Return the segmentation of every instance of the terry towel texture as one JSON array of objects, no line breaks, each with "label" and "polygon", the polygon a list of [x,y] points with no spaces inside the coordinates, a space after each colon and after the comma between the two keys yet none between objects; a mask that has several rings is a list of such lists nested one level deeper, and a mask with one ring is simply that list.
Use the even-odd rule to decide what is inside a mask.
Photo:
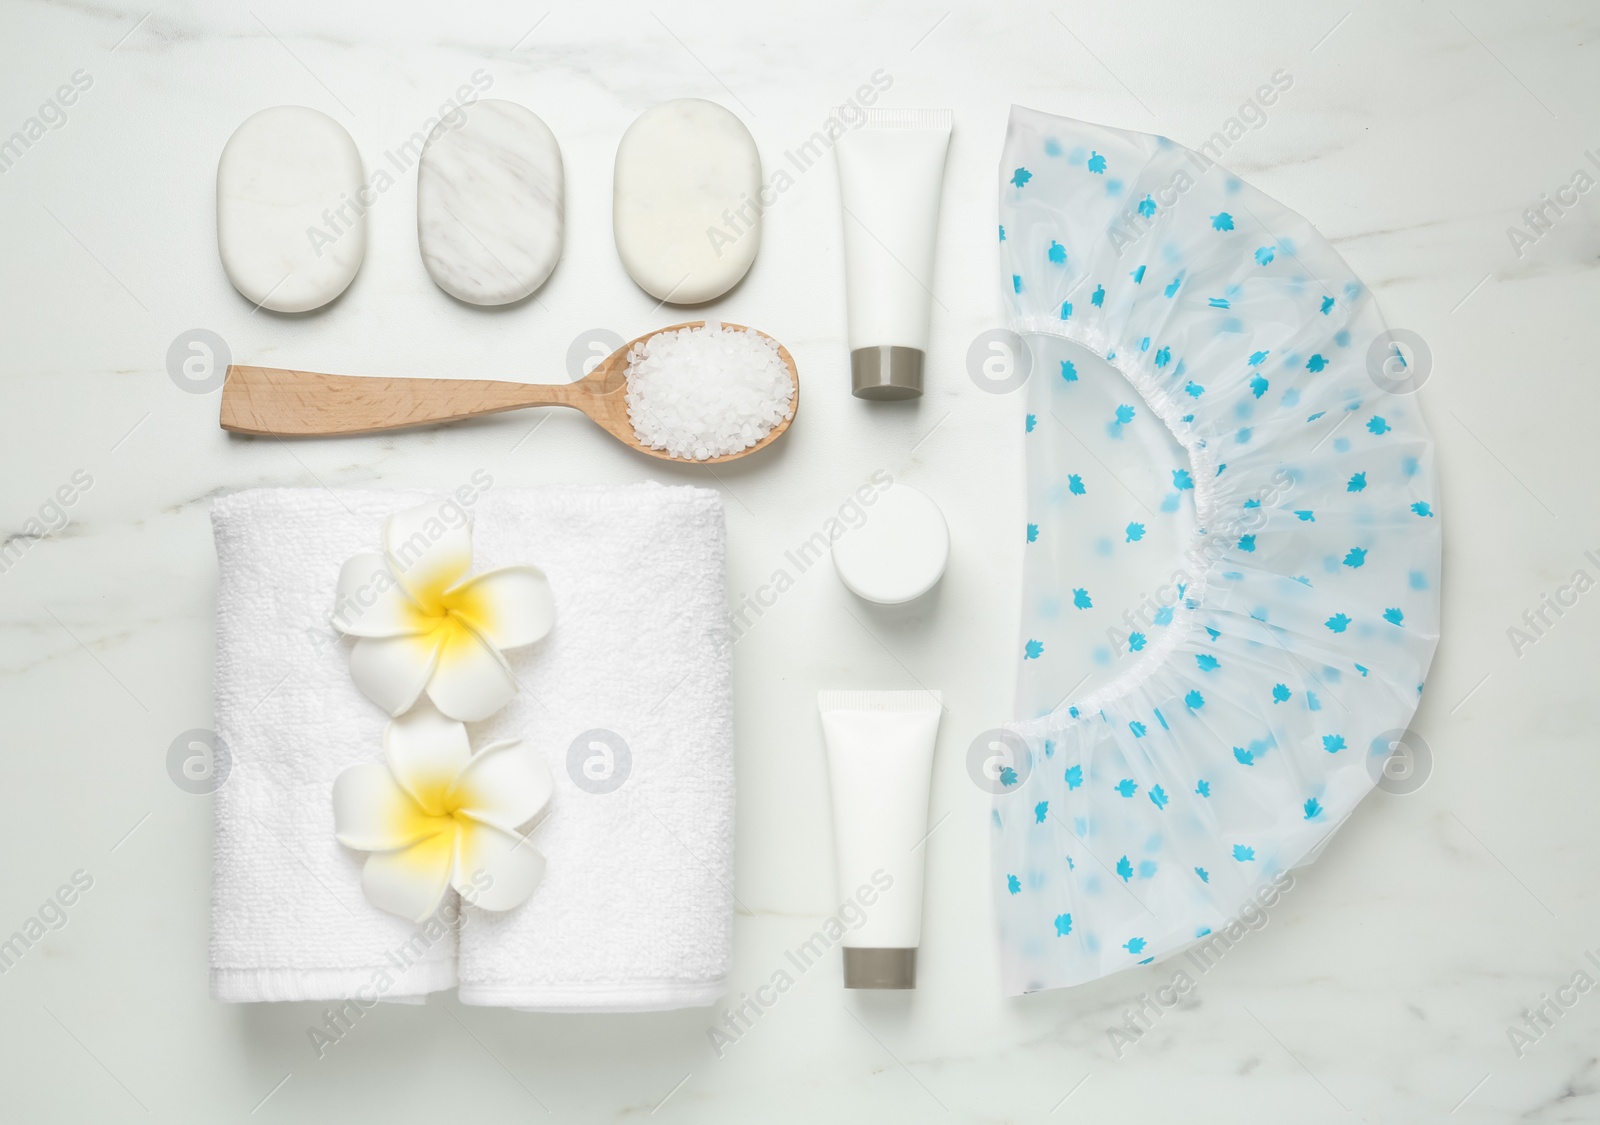
[{"label": "terry towel texture", "polygon": [[219,563],[215,729],[232,755],[232,772],[216,794],[211,979],[213,996],[226,1000],[413,998],[458,984],[462,1002],[556,1011],[639,1011],[709,1005],[722,993],[731,948],[733,811],[731,660],[724,583],[725,534],[720,496],[710,490],[643,485],[480,491],[472,504],[474,572],[515,563],[535,564],[548,574],[556,601],[556,626],[541,643],[506,654],[523,689],[490,720],[468,725],[474,746],[520,737],[544,756],[555,779],[555,797],[529,841],[548,858],[544,880],[528,903],[502,915],[455,904],[453,892],[440,914],[459,923],[414,925],[370,906],[359,889],[362,857],[334,840],[331,795],[334,778],[349,764],[381,760],[385,713],[359,693],[347,672],[348,648],[328,624],[339,567],[354,553],[379,548],[385,517],[437,496],[422,492],[258,490],[219,499],[212,508]]}]

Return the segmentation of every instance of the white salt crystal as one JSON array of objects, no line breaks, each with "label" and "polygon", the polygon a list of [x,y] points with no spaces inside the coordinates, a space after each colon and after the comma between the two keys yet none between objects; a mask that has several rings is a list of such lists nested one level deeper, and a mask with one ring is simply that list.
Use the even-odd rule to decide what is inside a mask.
[{"label": "white salt crystal", "polygon": [[626,373],[630,422],[640,443],[681,458],[703,460],[738,452],[762,441],[778,423],[793,416],[794,383],[774,341],[750,330],[724,328],[719,322],[707,321],[703,327],[661,332],[630,348]]}]

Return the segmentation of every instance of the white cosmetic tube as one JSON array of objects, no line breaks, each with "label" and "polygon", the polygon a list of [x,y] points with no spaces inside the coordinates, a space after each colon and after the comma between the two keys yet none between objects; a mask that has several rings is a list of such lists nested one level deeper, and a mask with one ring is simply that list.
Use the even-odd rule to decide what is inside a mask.
[{"label": "white cosmetic tube", "polygon": [[865,399],[888,400],[919,397],[922,393],[924,357],[928,344],[934,251],[945,161],[953,122],[951,110],[908,110],[844,107],[833,112],[849,129],[835,143],[841,197],[846,273],[847,315],[853,394]]},{"label": "white cosmetic tube", "polygon": [[942,710],[941,693],[934,691],[822,691],[817,695],[827,750],[834,825],[836,867],[839,895],[857,900],[866,920],[844,937],[844,983],[847,988],[915,988],[916,953],[920,942],[925,850],[918,846],[925,839],[935,741]]}]

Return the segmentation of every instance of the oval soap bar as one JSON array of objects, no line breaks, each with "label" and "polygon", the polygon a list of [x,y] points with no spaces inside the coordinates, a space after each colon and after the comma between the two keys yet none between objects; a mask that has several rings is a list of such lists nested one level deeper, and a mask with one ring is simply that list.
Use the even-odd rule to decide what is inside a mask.
[{"label": "oval soap bar", "polygon": [[366,240],[363,168],[356,146],[344,128],[327,115],[307,107],[281,106],[260,111],[241,124],[224,147],[217,170],[217,215],[219,252],[226,275],[238,291],[256,305],[280,312],[305,312],[327,304],[347,288],[363,260]]},{"label": "oval soap bar", "polygon": [[418,165],[418,239],[426,269],[441,289],[464,302],[491,307],[527,298],[546,281],[559,259],[563,240],[563,164],[557,139],[541,119],[521,105],[492,98],[457,108],[430,132]]},{"label": "oval soap bar", "polygon": [[722,106],[700,99],[680,99],[653,106],[632,123],[619,144],[614,171],[614,233],[619,256],[632,279],[650,295],[671,304],[696,304],[723,295],[745,275],[754,259],[760,240],[761,163],[754,139],[739,118]]}]

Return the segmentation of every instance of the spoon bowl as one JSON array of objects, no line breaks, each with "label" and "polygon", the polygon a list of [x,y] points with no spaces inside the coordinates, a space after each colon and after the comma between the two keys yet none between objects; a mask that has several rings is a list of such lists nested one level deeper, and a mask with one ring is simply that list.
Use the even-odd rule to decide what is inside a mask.
[{"label": "spoon bowl", "polygon": [[[627,401],[627,371],[629,350],[663,332],[701,327],[705,321],[692,321],[663,328],[626,342],[581,379],[567,384],[532,384],[493,380],[342,376],[288,369],[229,365],[219,412],[221,428],[236,433],[285,437],[306,437],[371,433],[440,423],[535,406],[562,406],[577,409],[626,446],[649,456],[686,464],[718,464],[742,458],[769,446],[787,430],[798,408],[798,377],[795,361],[786,348],[773,339],[792,383],[791,411],[759,441],[740,451],[703,459],[680,457],[641,444],[630,420]],[[770,335],[723,321],[723,329],[751,331],[770,340]]]}]

